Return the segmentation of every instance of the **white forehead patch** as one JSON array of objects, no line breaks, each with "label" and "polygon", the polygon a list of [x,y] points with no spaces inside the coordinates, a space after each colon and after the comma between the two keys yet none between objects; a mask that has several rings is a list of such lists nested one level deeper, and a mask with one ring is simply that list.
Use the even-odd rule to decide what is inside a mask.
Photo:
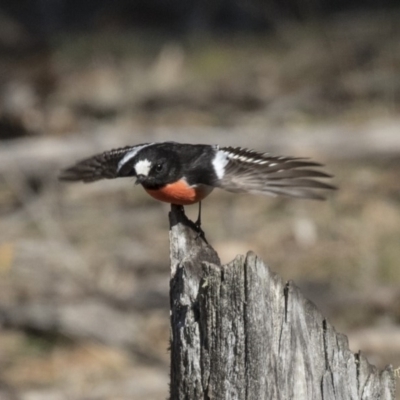
[{"label": "white forehead patch", "polygon": [[137,162],[134,167],[136,174],[137,175],[141,175],[148,176],[151,167],[151,163],[148,159],[144,159]]},{"label": "white forehead patch", "polygon": [[120,170],[122,167],[124,165],[130,160],[136,156],[136,154],[144,148],[150,146],[154,144],[155,143],[149,143],[151,144],[147,144],[136,146],[134,146],[131,151],[127,152],[123,158],[122,158],[118,164],[117,171],[121,171]]}]

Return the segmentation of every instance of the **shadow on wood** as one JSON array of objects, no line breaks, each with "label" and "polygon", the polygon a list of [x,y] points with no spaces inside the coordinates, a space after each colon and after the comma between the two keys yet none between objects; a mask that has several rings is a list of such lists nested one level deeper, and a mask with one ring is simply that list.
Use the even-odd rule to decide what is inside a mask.
[{"label": "shadow on wood", "polygon": [[310,301],[306,300],[292,282],[285,283],[264,264],[254,253],[250,252],[245,256],[238,256],[228,265],[221,266],[217,253],[198,236],[191,221],[187,219],[181,207],[172,206],[170,215],[171,279],[170,291],[171,313],[171,379],[170,400],[225,399],[252,400],[283,399],[314,400],[353,399],[390,400],[395,398],[395,382],[392,368],[388,367],[383,371],[379,371],[360,353],[354,354],[349,350],[347,337],[335,331]]}]

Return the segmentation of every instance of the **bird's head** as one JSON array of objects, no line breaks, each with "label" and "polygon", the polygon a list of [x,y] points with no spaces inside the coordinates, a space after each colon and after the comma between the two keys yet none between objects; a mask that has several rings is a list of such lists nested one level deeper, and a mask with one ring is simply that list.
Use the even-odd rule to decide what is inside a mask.
[{"label": "bird's head", "polygon": [[171,151],[155,151],[154,148],[143,149],[136,157],[131,160],[121,169],[120,174],[124,176],[136,176],[136,184],[142,184],[145,188],[152,189],[156,189],[173,182],[180,178],[181,167],[177,156]]}]

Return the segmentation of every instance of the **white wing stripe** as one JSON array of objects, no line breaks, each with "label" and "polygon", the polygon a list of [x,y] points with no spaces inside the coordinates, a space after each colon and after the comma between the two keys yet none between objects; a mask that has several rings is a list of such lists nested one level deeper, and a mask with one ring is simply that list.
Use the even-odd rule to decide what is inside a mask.
[{"label": "white wing stripe", "polygon": [[[225,155],[228,159],[237,160],[247,163],[256,164],[262,165],[269,164],[269,161],[264,159],[258,158],[250,157],[246,155],[234,154],[235,153],[224,152]],[[276,165],[272,163],[271,162],[270,166]],[[249,152],[250,154],[253,152]]]},{"label": "white wing stripe", "polygon": [[149,144],[148,144],[137,146],[127,153],[125,155],[119,162],[118,165],[117,172],[119,172],[123,165],[131,159],[141,150],[146,147],[153,145],[155,143],[151,143]]},{"label": "white wing stripe", "polygon": [[214,159],[212,160],[212,164],[214,168],[214,170],[218,178],[218,179],[222,179],[224,177],[225,173],[225,168],[229,161],[229,157],[228,153],[224,152],[225,151],[218,150],[215,155]]}]

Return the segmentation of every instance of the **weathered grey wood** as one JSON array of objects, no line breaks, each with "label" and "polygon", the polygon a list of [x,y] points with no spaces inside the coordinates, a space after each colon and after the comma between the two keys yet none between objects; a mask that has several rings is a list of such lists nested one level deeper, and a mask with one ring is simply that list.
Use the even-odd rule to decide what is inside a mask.
[{"label": "weathered grey wood", "polygon": [[179,207],[173,206],[170,216],[171,269],[171,400],[222,399],[253,400],[286,400],[290,399],[307,400],[378,400],[394,400],[395,384],[392,368],[388,367],[382,372],[371,366],[362,354],[354,354],[349,350],[346,336],[337,333],[319,312],[313,304],[304,298],[293,282],[285,283],[264,264],[254,253],[250,252],[245,256],[238,256],[228,265],[221,266],[217,254],[197,234]]},{"label": "weathered grey wood", "polygon": [[201,340],[200,327],[198,319],[199,313],[199,304],[198,300],[200,283],[203,272],[203,262],[209,262],[217,266],[221,264],[217,254],[199,235],[194,229],[193,223],[187,219],[181,207],[172,205],[170,216],[170,244],[171,266],[170,300],[171,312],[171,364],[171,383],[170,387],[171,399],[186,399],[191,400],[204,399],[203,380],[203,372],[201,362]]}]

